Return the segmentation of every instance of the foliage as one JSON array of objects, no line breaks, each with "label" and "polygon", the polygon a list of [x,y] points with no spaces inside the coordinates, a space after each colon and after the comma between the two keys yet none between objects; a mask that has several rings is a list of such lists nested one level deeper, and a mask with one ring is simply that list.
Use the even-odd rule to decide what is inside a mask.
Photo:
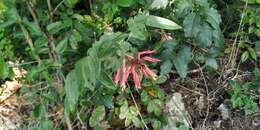
[{"label": "foliage", "polygon": [[[24,106],[26,109],[22,129],[39,129],[43,130],[56,129],[70,129],[70,125],[75,125],[75,129],[81,129],[81,126],[97,129],[116,128],[126,128],[132,126],[139,128],[152,127],[159,130],[167,123],[165,116],[162,111],[165,99],[165,91],[159,87],[169,78],[171,70],[175,69],[181,78],[185,78],[190,67],[195,64],[204,64],[214,70],[218,69],[217,57],[224,48],[223,37],[220,27],[222,21],[219,13],[215,7],[214,2],[206,0],[99,0],[92,1],[88,0],[0,0],[0,80],[12,79],[12,72],[8,61],[21,63],[20,67],[29,72],[21,81],[26,83],[19,91],[20,98],[26,102]],[[245,31],[251,35],[259,35],[258,18],[251,18],[258,14],[253,11],[248,11],[244,23],[248,25],[250,29]],[[245,97],[241,100],[247,100],[242,91],[237,86],[233,93],[234,102],[237,102],[237,96]],[[248,51],[248,55],[255,59],[255,53],[251,51],[254,47],[245,43],[245,47]],[[152,57],[140,56],[143,51],[147,54],[153,54]],[[118,85],[116,81],[122,80],[126,74],[123,84]],[[245,107],[244,101],[236,106],[237,107]],[[119,77],[116,78],[118,68],[120,68]],[[129,70],[122,67],[125,63]],[[181,124],[179,128],[186,129]]]},{"label": "foliage", "polygon": [[10,59],[8,60],[13,60],[14,56],[13,50],[13,46],[10,44],[10,40],[6,37],[4,36],[4,32],[0,32],[0,80],[5,80],[7,78],[11,78],[12,76],[12,70],[9,66],[9,65],[5,63],[5,60]]},{"label": "foliage", "polygon": [[[222,15],[227,15],[228,20],[225,20],[231,23],[227,23],[226,28],[227,32],[233,32],[225,35],[228,37],[236,38],[239,43],[238,47],[240,48],[241,53],[240,60],[242,63],[248,60],[255,62],[258,56],[258,45],[257,45],[259,41],[258,39],[259,35],[259,11],[258,7],[259,5],[260,4],[253,0],[244,1],[246,0],[243,0],[239,1],[230,1],[232,4],[226,9],[224,14]],[[225,53],[230,53],[232,48],[233,47],[230,47],[226,48]],[[232,31],[228,30],[233,26],[238,26],[239,28],[234,29],[234,27]],[[238,14],[241,17],[237,17]],[[233,24],[233,23],[237,23],[238,24]],[[248,1],[248,4],[244,4],[247,3]]]},{"label": "foliage", "polygon": [[169,73],[170,69],[174,64],[177,71],[183,79],[187,73],[188,65],[193,59],[199,62],[206,63],[207,66],[217,70],[217,65],[215,57],[219,54],[219,50],[221,50],[223,45],[223,37],[219,25],[221,21],[220,15],[218,14],[217,10],[212,7],[207,1],[194,0],[190,0],[186,1],[177,0],[174,5],[176,9],[173,12],[173,17],[183,25],[184,33],[179,32],[175,34],[176,40],[168,41],[164,44],[164,50],[163,48],[161,59],[165,60],[161,67],[161,74],[165,74]]},{"label": "foliage", "polygon": [[251,114],[259,111],[259,108],[255,99],[257,97],[254,97],[251,93],[250,95],[251,90],[255,90],[259,92],[260,88],[259,87],[260,76],[259,78],[260,71],[259,69],[255,69],[255,75],[256,79],[252,81],[244,83],[245,84],[240,84],[239,82],[232,80],[231,79],[230,84],[232,87],[232,91],[230,92],[232,105],[235,108],[240,108],[244,110],[246,114]]},{"label": "foliage", "polygon": [[[239,46],[241,48],[245,50],[241,56],[241,61],[243,62],[250,58],[250,59],[255,60],[257,59],[257,48],[253,49],[255,44],[256,48],[259,41],[258,41],[254,39],[260,36],[260,18],[259,14],[260,14],[259,10],[252,8],[248,8],[244,13],[244,18],[242,22],[243,22],[244,26],[246,26],[247,27],[240,32],[239,32],[241,39]],[[256,41],[255,43],[252,41]]]}]

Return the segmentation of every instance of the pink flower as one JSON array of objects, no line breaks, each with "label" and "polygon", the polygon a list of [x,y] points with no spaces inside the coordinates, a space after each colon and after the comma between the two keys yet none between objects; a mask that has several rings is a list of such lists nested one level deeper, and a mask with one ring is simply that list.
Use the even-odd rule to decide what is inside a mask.
[{"label": "pink flower", "polygon": [[144,68],[144,74],[148,77],[154,80],[156,80],[157,76],[150,68],[145,65]]},{"label": "pink flower", "polygon": [[[120,85],[125,89],[127,80],[131,72],[132,74],[133,80],[136,88],[141,88],[141,82],[139,78],[139,77],[143,77],[143,72],[145,75],[145,76],[153,80],[154,80],[158,77],[157,76],[143,61],[156,62],[161,62],[158,59],[147,56],[142,57],[144,56],[142,55],[152,54],[156,52],[153,50],[149,50],[147,51],[139,52],[135,57],[127,55],[126,56],[127,59],[126,60],[127,64],[123,63],[117,70],[117,72],[114,81],[116,86],[117,86],[119,82],[121,77],[121,73],[123,73]],[[127,69],[126,67],[126,64],[128,65]],[[138,76],[137,69],[139,73],[139,75]]]}]

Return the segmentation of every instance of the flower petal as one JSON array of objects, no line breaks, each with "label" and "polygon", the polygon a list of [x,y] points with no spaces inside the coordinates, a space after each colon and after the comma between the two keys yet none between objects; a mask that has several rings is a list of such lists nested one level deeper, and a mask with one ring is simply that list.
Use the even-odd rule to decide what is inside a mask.
[{"label": "flower petal", "polygon": [[156,80],[157,76],[150,68],[145,65],[144,68],[144,73],[150,78],[154,80]]},{"label": "flower petal", "polygon": [[141,88],[141,85],[138,75],[137,75],[135,66],[133,66],[132,69],[133,78],[136,88]]},{"label": "flower petal", "polygon": [[124,88],[127,86],[125,85],[130,73],[131,67],[130,65],[125,71],[121,81],[121,86]]},{"label": "flower petal", "polygon": [[143,69],[141,65],[138,66],[139,73],[141,78],[143,77]]},{"label": "flower petal", "polygon": [[152,54],[156,52],[157,51],[151,50],[146,50],[148,51],[143,51],[138,53],[138,60],[140,60],[141,55],[150,54]]},{"label": "flower petal", "polygon": [[114,82],[115,82],[115,86],[117,86],[120,79],[121,70],[120,66],[117,70],[117,71]]},{"label": "flower petal", "polygon": [[160,60],[158,59],[147,56],[143,57],[144,60],[152,62],[160,62]]},{"label": "flower petal", "polygon": [[122,65],[123,74],[126,70],[126,66],[124,62]]}]

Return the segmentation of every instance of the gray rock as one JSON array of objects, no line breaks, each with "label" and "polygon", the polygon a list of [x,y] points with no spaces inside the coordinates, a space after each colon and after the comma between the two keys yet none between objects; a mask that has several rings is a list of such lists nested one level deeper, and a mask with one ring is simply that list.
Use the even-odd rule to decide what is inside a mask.
[{"label": "gray rock", "polygon": [[164,125],[163,130],[179,130],[179,129],[176,125],[176,123],[181,122],[183,125],[180,127],[186,127],[188,129],[190,127],[191,123],[191,118],[188,112],[185,108],[184,104],[182,100],[182,95],[179,93],[174,93],[173,95],[166,100],[166,106],[164,111],[168,117],[168,122],[167,126],[165,126]]}]

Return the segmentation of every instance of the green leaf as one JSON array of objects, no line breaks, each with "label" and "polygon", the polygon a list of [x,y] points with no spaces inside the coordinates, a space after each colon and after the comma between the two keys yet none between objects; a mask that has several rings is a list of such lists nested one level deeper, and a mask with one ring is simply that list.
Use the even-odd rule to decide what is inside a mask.
[{"label": "green leaf", "polygon": [[93,130],[106,130],[104,128],[100,127],[94,127]]},{"label": "green leaf", "polygon": [[42,32],[41,32],[39,27],[34,23],[33,22],[29,22],[27,18],[23,18],[23,21],[22,21],[24,25],[28,28],[31,34],[31,35],[36,36],[41,36],[42,34]]},{"label": "green leaf", "polygon": [[154,27],[162,29],[175,30],[177,30],[183,28],[174,22],[168,19],[156,16],[150,15],[148,16],[147,17],[145,24],[148,26]]},{"label": "green leaf", "polygon": [[116,4],[122,7],[129,7],[134,4],[134,0],[116,0]]},{"label": "green leaf", "polygon": [[178,56],[174,56],[173,59],[174,64],[178,73],[181,77],[181,78],[185,78],[187,73],[188,65],[188,64],[192,59],[192,53],[190,49],[190,47],[184,46],[179,50],[179,51],[177,55]]},{"label": "green leaf", "polygon": [[199,15],[198,17],[198,15],[194,13],[190,13],[190,14],[186,16],[183,22],[184,30],[186,38],[187,37],[196,37],[198,33],[199,32],[201,27],[200,28],[201,19]]},{"label": "green leaf", "polygon": [[31,68],[28,75],[27,74],[26,79],[30,81],[34,80],[35,77],[39,76],[39,74],[40,74],[46,70],[47,70],[48,66],[43,64],[40,65],[35,67],[33,67]]},{"label": "green leaf", "polygon": [[189,130],[189,128],[188,128],[184,125],[180,125],[179,128],[179,130]]},{"label": "green leaf", "polygon": [[92,103],[96,105],[103,105],[108,108],[112,108],[114,105],[113,98],[114,100],[113,96],[114,98],[113,94],[113,90],[112,92],[110,88],[109,90],[107,89],[103,89],[101,90],[100,90],[96,92],[94,97],[92,99]]},{"label": "green leaf", "polygon": [[45,121],[41,122],[41,128],[42,126],[41,130],[52,130],[52,125],[53,125],[52,121],[48,120],[43,120]]},{"label": "green leaf", "polygon": [[158,86],[157,91],[157,95],[158,99],[162,100],[162,102],[165,98],[165,93],[163,89],[160,89]]},{"label": "green leaf", "polygon": [[67,76],[65,81],[65,85],[66,101],[67,103],[65,107],[67,108],[68,112],[70,112],[70,113],[75,111],[75,107],[77,103],[78,99],[80,95],[80,86],[78,82],[78,75],[76,71],[74,70],[72,70]]},{"label": "green leaf", "polygon": [[70,7],[74,7],[76,3],[80,2],[78,1],[80,0],[66,0],[67,5]]},{"label": "green leaf", "polygon": [[160,68],[161,71],[160,72],[161,75],[164,75],[169,74],[173,65],[173,63],[169,60],[165,60],[167,61],[163,62]]},{"label": "green leaf", "polygon": [[34,117],[40,119],[46,116],[44,115],[46,114],[45,111],[45,109],[43,105],[44,104],[41,104],[37,105],[34,109],[33,113]]},{"label": "green leaf", "polygon": [[141,121],[137,116],[133,116],[132,119],[132,121],[135,127],[136,126],[137,128],[141,128],[143,126]]},{"label": "green leaf", "polygon": [[98,107],[93,110],[95,111],[93,111],[91,116],[89,120],[89,124],[91,127],[95,127],[100,125],[100,122],[104,119],[105,115],[105,107],[103,106],[98,106]]},{"label": "green leaf", "polygon": [[147,92],[143,90],[143,92],[141,94],[141,101],[144,103],[148,103],[149,99],[148,93]]},{"label": "green leaf", "polygon": [[[161,55],[160,58],[162,61],[166,62],[170,63],[168,62],[172,62],[171,60],[174,53],[175,53],[175,48],[177,44],[178,46],[178,42],[175,40],[169,40],[164,42],[166,43],[162,46],[164,46],[163,49],[165,50],[163,50]],[[170,68],[169,68],[165,66],[165,68],[166,69],[164,70],[162,68],[161,66],[161,70],[166,72],[163,72],[163,73],[167,74],[166,71],[167,69],[166,68],[168,68],[168,72]],[[164,63],[161,65],[165,64],[167,63]]]},{"label": "green leaf", "polygon": [[129,109],[129,113],[134,116],[138,116],[138,112],[139,113],[137,108],[134,106],[130,106]]},{"label": "green leaf", "polygon": [[152,113],[156,115],[157,116],[159,116],[161,113],[161,108],[163,105],[162,101],[158,99],[155,99],[153,100],[148,103],[147,110],[148,113]]},{"label": "green leaf", "polygon": [[3,11],[7,8],[6,5],[5,5],[3,0],[1,0],[0,3],[0,14],[2,10]]},{"label": "green leaf", "polygon": [[207,24],[203,24],[205,25],[201,26],[201,28],[197,35],[196,40],[196,44],[201,48],[205,48],[210,46],[212,42],[212,30]]},{"label": "green leaf", "polygon": [[148,36],[148,33],[146,29],[145,24],[146,17],[144,16],[137,16],[132,19],[131,18],[127,21],[128,27],[129,31],[130,29],[130,35],[129,33],[130,37],[132,37],[138,39],[142,41],[145,41]]},{"label": "green leaf", "polygon": [[249,53],[250,52],[246,51],[241,55],[241,61],[242,63],[246,61],[249,57]]},{"label": "green leaf", "polygon": [[[257,57],[260,57],[260,41],[256,41],[255,46],[256,54],[257,52]],[[260,21],[260,20],[259,19],[259,21]]]},{"label": "green leaf", "polygon": [[5,15],[6,20],[10,21],[14,21],[17,22],[18,16],[17,18],[18,15],[16,7],[8,7],[8,8],[4,13],[4,17]]},{"label": "green leaf", "polygon": [[3,29],[10,26],[16,22],[16,20],[7,20],[9,21],[1,22],[0,23],[0,28]]},{"label": "green leaf", "polygon": [[161,130],[162,125],[160,121],[156,120],[154,122],[153,120],[152,126],[154,129],[155,130]]},{"label": "green leaf", "polygon": [[61,21],[57,21],[57,22],[52,23],[48,25],[47,26],[47,30],[50,34],[54,34],[58,32],[64,28],[65,27]]},{"label": "green leaf", "polygon": [[120,108],[120,111],[119,118],[122,119],[126,118],[127,114],[129,110],[128,109],[128,105],[126,100]]},{"label": "green leaf", "polygon": [[0,79],[2,80],[6,79],[9,75],[9,67],[6,65],[2,56],[0,52]]},{"label": "green leaf", "polygon": [[126,116],[125,122],[125,126],[128,127],[132,122],[132,115],[127,114],[130,116]]},{"label": "green leaf", "polygon": [[216,29],[219,28],[219,25],[221,21],[221,18],[219,14],[216,9],[212,8],[208,9],[204,12],[207,14],[207,22],[210,24],[212,24],[210,25]]},{"label": "green leaf", "polygon": [[80,84],[84,87],[86,87],[92,91],[94,91],[96,85],[97,79],[98,78],[99,78],[101,71],[101,63],[97,58],[92,56],[88,56],[88,57],[83,58],[76,63],[76,65],[75,69],[78,75]]},{"label": "green leaf", "polygon": [[221,48],[223,48],[224,38],[222,33],[220,29],[219,28],[215,30],[214,29],[212,36],[215,44],[217,48],[223,49]]},{"label": "green leaf", "polygon": [[153,0],[152,4],[150,5],[150,9],[165,9],[166,8],[168,4],[168,0]]},{"label": "green leaf", "polygon": [[251,58],[255,60],[257,59],[257,55],[255,50],[252,48],[251,47],[247,48],[247,49],[249,53]]},{"label": "green leaf", "polygon": [[259,68],[255,68],[254,73],[255,77],[258,79],[260,79],[260,69]]},{"label": "green leaf", "polygon": [[176,10],[176,16],[182,18],[186,16],[186,15],[190,13],[193,8],[194,4],[193,5],[193,0],[179,0],[175,2],[174,3],[176,7],[175,12]]},{"label": "green leaf", "polygon": [[205,61],[207,66],[212,68],[216,70],[217,70],[218,66],[217,62],[215,58],[206,57]]},{"label": "green leaf", "polygon": [[67,49],[68,45],[68,39],[66,36],[64,39],[59,42],[55,49],[56,49],[56,50],[59,54],[63,54],[63,52]]},{"label": "green leaf", "polygon": [[113,81],[108,75],[108,74],[103,71],[103,73],[102,71],[99,77],[99,81],[106,87],[110,89],[115,90],[115,86]]},{"label": "green leaf", "polygon": [[157,85],[158,84],[162,84],[166,82],[167,81],[167,77],[163,75],[160,75],[156,80]]}]

